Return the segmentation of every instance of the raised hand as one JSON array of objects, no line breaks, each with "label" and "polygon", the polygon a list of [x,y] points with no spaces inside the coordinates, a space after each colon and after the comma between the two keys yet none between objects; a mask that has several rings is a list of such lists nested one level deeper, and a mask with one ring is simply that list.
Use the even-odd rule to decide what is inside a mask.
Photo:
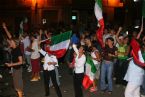
[{"label": "raised hand", "polygon": [[118,30],[119,32],[122,31],[123,28],[121,27],[120,26]]},{"label": "raised hand", "polygon": [[6,28],[6,23],[4,21],[2,24],[3,29],[4,28]]},{"label": "raised hand", "polygon": [[7,67],[12,67],[14,65],[11,63],[5,63]]},{"label": "raised hand", "polygon": [[42,35],[43,32],[41,28],[39,31],[39,35]]},{"label": "raised hand", "polygon": [[140,32],[143,32],[143,21],[142,19],[141,29],[140,27]]}]

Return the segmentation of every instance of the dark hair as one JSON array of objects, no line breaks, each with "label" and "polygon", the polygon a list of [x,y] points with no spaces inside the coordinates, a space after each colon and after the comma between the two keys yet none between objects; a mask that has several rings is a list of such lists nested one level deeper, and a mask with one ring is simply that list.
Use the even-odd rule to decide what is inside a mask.
[{"label": "dark hair", "polygon": [[32,35],[30,36],[33,37],[36,39],[37,39],[37,35],[36,34],[34,34]]},{"label": "dark hair", "polygon": [[85,39],[91,40],[90,36],[86,36]]},{"label": "dark hair", "polygon": [[86,51],[86,47],[83,45],[77,45],[77,48],[83,47],[83,50]]},{"label": "dark hair", "polygon": [[106,40],[108,40],[106,41],[110,40],[114,42],[114,39],[112,37],[108,37]]}]

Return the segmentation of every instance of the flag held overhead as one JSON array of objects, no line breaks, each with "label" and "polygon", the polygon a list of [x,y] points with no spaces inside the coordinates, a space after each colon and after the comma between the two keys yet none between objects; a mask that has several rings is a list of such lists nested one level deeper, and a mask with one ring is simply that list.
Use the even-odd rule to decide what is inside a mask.
[{"label": "flag held overhead", "polygon": [[96,35],[101,46],[102,47],[104,47],[103,38],[104,25],[104,21],[102,13],[102,0],[96,0],[94,9],[95,15],[98,21],[99,25],[99,29],[96,31]]},{"label": "flag held overhead", "polygon": [[60,58],[64,56],[68,48],[70,43],[70,39],[72,34],[72,31],[69,31],[62,33],[58,35],[54,36],[51,38],[51,42],[50,47],[47,47],[46,50],[47,52],[52,54],[56,56],[58,58]]}]

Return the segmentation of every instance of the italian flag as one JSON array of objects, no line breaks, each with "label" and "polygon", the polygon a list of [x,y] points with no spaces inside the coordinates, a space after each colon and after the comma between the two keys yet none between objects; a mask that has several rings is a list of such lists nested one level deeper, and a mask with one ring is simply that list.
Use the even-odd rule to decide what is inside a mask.
[{"label": "italian flag", "polygon": [[50,46],[46,48],[46,50],[47,52],[52,54],[56,56],[58,58],[60,58],[64,56],[69,46],[70,42],[71,34],[72,36],[72,31],[69,31],[62,33],[58,35],[54,36],[51,38],[51,42]]},{"label": "italian flag", "polygon": [[91,56],[88,55],[87,58],[86,63],[85,67],[86,66],[85,70],[86,68],[85,73],[85,75],[83,81],[83,86],[86,90],[87,89],[93,84],[94,78],[96,71],[96,66],[95,66],[93,61],[91,57]]},{"label": "italian flag", "polygon": [[102,0],[96,0],[94,9],[95,15],[97,19],[99,24],[99,28],[96,32],[97,37],[99,42],[102,48],[103,46],[104,48],[103,37],[104,25],[104,21],[102,13]]},{"label": "italian flag", "polygon": [[142,67],[145,67],[145,65],[143,57],[141,52],[140,45],[136,40],[136,39],[133,38],[131,41],[131,45],[132,49],[131,53],[133,57],[134,61],[134,63]]},{"label": "italian flag", "polygon": [[[131,53],[133,57],[134,61],[134,63],[142,67],[145,67],[145,61],[144,63],[145,59],[144,61],[141,51],[140,44],[136,41],[137,40],[133,38],[131,41],[131,45],[132,49]],[[142,25],[140,26],[143,26],[143,18],[145,18],[145,0],[143,0],[142,5]]]}]

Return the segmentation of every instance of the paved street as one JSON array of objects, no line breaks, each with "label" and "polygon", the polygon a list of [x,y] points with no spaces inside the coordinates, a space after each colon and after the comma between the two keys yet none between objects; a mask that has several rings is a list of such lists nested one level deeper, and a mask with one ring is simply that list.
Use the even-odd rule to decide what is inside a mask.
[{"label": "paved street", "polygon": [[[25,97],[46,97],[44,96],[45,92],[44,94],[44,89],[42,73],[41,74],[41,80],[37,82],[30,82],[30,77],[31,73],[27,73],[24,68],[23,74],[24,80],[24,87]],[[61,86],[60,86],[63,96],[64,97],[74,97],[73,84],[72,76],[68,74],[68,70],[66,66],[65,65],[61,65],[59,69],[59,71],[62,77],[60,78],[61,84]],[[10,74],[9,75],[7,70],[3,71],[6,72],[4,77],[4,79],[0,80],[0,97],[17,97],[14,90],[13,91],[12,78]],[[106,93],[104,94],[99,91],[98,91],[94,93],[90,93],[89,91],[85,91],[84,89],[84,97],[125,97],[123,96],[124,88],[122,87],[114,87],[113,93],[114,94],[110,95]],[[51,88],[50,92],[50,96],[48,97],[57,97],[55,93],[54,88]]]}]

